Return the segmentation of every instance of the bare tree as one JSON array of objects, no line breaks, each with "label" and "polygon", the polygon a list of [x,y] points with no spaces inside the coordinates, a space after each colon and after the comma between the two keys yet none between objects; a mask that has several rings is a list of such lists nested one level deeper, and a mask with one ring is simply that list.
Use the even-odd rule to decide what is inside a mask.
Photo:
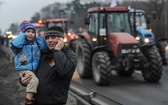
[{"label": "bare tree", "polygon": [[156,39],[158,39],[162,37],[164,37],[164,31],[165,29],[163,23],[164,25],[164,20],[163,22],[164,18],[164,14],[163,16],[164,12],[164,0],[148,0],[149,6],[148,11],[156,11],[156,16],[158,17],[154,20],[152,22],[150,26],[151,26],[155,35]]},{"label": "bare tree", "polygon": [[40,13],[36,12],[33,17],[32,17],[30,21],[31,23],[35,23],[38,22],[39,19],[41,19]]},{"label": "bare tree", "polygon": [[41,15],[42,19],[52,18],[52,11],[51,13],[52,9],[51,6],[48,6],[44,8],[41,10]]}]

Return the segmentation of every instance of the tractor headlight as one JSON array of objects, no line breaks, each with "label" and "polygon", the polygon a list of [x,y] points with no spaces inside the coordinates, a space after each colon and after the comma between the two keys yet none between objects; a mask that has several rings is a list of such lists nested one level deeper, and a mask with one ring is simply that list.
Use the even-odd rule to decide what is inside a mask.
[{"label": "tractor headlight", "polygon": [[67,42],[67,38],[64,38],[64,43]]},{"label": "tractor headlight", "polygon": [[141,37],[137,36],[134,38],[138,41],[141,39],[139,38]]},{"label": "tractor headlight", "polygon": [[72,35],[69,31],[68,33],[68,36]]},{"label": "tractor headlight", "polygon": [[168,44],[165,48],[165,50],[168,50]]},{"label": "tractor headlight", "polygon": [[122,49],[121,52],[122,54],[133,53],[139,53],[140,51],[139,47],[138,49]]},{"label": "tractor headlight", "polygon": [[97,38],[92,38],[93,43],[94,42],[97,41]]},{"label": "tractor headlight", "polygon": [[149,43],[150,41],[150,39],[148,38],[146,38],[144,39],[145,43]]}]

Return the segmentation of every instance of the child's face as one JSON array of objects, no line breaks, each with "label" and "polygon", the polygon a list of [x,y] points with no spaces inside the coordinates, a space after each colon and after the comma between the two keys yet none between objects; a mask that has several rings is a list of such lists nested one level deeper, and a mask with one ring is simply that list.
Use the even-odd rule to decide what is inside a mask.
[{"label": "child's face", "polygon": [[32,40],[35,38],[35,33],[33,29],[27,29],[29,30],[25,30],[27,31],[25,32],[27,40],[31,41]]}]

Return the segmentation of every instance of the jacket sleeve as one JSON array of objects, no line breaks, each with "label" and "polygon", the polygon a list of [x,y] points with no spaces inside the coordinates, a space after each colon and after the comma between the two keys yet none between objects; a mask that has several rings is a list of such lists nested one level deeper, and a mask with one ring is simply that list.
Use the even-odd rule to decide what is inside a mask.
[{"label": "jacket sleeve", "polygon": [[17,37],[10,42],[10,46],[12,50],[14,53],[15,54],[16,54],[21,51],[22,48],[25,43],[25,35],[26,37],[25,33],[20,33]]},{"label": "jacket sleeve", "polygon": [[40,50],[43,51],[47,51],[48,48],[45,40],[43,36],[39,35],[36,39],[36,41],[38,45]]},{"label": "jacket sleeve", "polygon": [[65,52],[58,50],[54,51],[54,58],[55,66],[55,70],[57,70],[58,74],[63,77],[64,76],[72,76],[76,68],[77,62],[77,58],[76,53],[74,53],[71,49],[67,47]]}]

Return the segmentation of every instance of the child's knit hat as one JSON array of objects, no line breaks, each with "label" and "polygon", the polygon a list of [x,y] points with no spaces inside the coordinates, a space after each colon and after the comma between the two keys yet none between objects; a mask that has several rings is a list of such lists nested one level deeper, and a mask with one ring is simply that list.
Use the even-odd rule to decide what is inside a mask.
[{"label": "child's knit hat", "polygon": [[28,29],[33,29],[36,34],[36,30],[34,25],[30,23],[26,20],[25,19],[22,23],[21,27],[21,31],[24,32]]}]

